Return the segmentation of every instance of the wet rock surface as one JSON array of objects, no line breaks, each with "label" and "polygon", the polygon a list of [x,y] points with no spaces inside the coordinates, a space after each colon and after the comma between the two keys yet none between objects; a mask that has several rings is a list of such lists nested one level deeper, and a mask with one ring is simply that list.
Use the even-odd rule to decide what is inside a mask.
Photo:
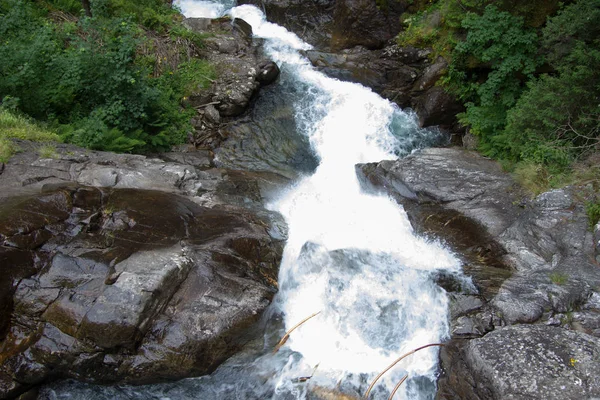
[{"label": "wet rock surface", "polygon": [[22,152],[11,159],[0,176],[0,185],[3,189],[0,199],[0,257],[2,268],[0,306],[2,318],[0,322],[0,398],[11,398],[47,380],[67,377],[93,382],[119,382],[146,383],[208,373],[253,337],[253,326],[270,302],[277,289],[276,281],[286,230],[282,217],[263,208],[264,197],[288,181],[279,175],[209,168],[191,153],[167,154],[162,158],[180,160],[175,162],[133,155],[121,155],[85,150],[69,145],[57,145],[57,159],[39,159],[33,143],[20,142]]},{"label": "wet rock surface", "polygon": [[443,372],[439,384],[438,399],[560,399],[592,398],[600,393],[596,374],[600,346],[599,325],[600,305],[598,265],[595,261],[594,233],[589,230],[584,206],[577,188],[569,187],[544,193],[533,199],[527,197],[497,163],[461,148],[428,149],[399,160],[357,166],[357,172],[365,189],[386,192],[404,206],[415,229],[425,235],[443,240],[463,258],[465,273],[472,277],[474,288],[463,287],[449,277],[440,277],[438,283],[450,292],[452,341],[440,351]]}]

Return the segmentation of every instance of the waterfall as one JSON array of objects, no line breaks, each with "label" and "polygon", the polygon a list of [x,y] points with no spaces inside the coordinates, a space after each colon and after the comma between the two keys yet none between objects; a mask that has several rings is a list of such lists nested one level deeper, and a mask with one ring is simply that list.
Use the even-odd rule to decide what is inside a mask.
[{"label": "waterfall", "polygon": [[[431,281],[431,271],[442,270],[459,271],[459,264],[455,257],[441,246],[415,236],[403,208],[387,197],[362,193],[355,171],[355,164],[391,159],[427,144],[436,137],[438,132],[418,129],[415,118],[361,85],[335,80],[315,70],[300,52],[311,47],[285,28],[266,21],[262,12],[253,6],[245,5],[230,10],[231,16],[243,19],[252,25],[255,36],[265,39],[265,51],[281,68],[287,79],[293,79],[304,95],[295,105],[297,127],[307,136],[320,162],[314,174],[301,180],[269,206],[284,215],[289,226],[289,236],[280,270],[279,282],[280,290],[274,305],[284,316],[286,330],[314,312],[321,312],[292,334],[285,347],[299,357],[291,357],[276,384],[279,392],[298,392],[293,380],[317,368],[311,383],[332,387],[340,382],[363,394],[369,380],[401,354],[419,346],[440,341],[448,336],[446,295]],[[412,399],[432,397],[435,389],[437,352],[433,349],[419,353],[388,375],[381,387],[388,392],[405,373],[410,374],[403,395]]]},{"label": "waterfall", "polygon": [[[187,16],[215,17],[226,11],[252,25],[255,36],[264,39],[265,53],[280,66],[286,89],[295,93],[284,101],[293,101],[297,130],[307,137],[319,163],[313,173],[300,179],[270,202],[268,207],[283,214],[289,226],[289,235],[280,269],[279,290],[271,307],[264,340],[257,340],[217,369],[212,375],[170,383],[141,386],[97,386],[68,381],[55,384],[49,392],[50,398],[212,400],[246,399],[250,400],[323,398],[312,396],[320,387],[360,398],[374,377],[402,354],[423,345],[443,341],[449,337],[447,295],[434,282],[432,276],[441,270],[460,274],[460,262],[441,244],[416,236],[402,207],[386,196],[367,194],[361,190],[355,171],[356,164],[397,158],[439,140],[439,131],[419,129],[414,115],[406,112],[361,85],[335,80],[315,70],[300,52],[312,47],[281,26],[267,22],[259,8],[247,5],[231,8],[233,2],[179,0],[178,4]],[[438,349],[429,348],[409,357],[386,374],[373,391],[372,399],[387,398],[393,387],[406,373],[409,377],[394,398],[415,400],[434,399],[436,389]],[[295,324],[316,312],[321,312],[294,331],[280,351],[274,354],[272,344]],[[300,378],[312,376],[307,383]],[[279,318],[283,319],[283,328],[278,324]]]}]

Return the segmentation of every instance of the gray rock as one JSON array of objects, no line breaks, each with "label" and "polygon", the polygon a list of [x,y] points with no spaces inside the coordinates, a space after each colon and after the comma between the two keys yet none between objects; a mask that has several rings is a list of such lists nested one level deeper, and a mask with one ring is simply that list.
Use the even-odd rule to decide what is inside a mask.
[{"label": "gray rock", "polygon": [[448,63],[441,57],[437,57],[439,58],[432,64],[425,68],[422,75],[419,79],[414,86],[414,90],[419,91],[423,91],[433,87],[446,71],[448,67]]},{"label": "gray rock", "polygon": [[520,325],[501,329],[490,333],[483,338],[470,341],[465,351],[465,359],[476,382],[475,393],[481,386],[486,389],[480,394],[481,398],[500,399],[590,399],[600,396],[600,382],[597,378],[597,372],[600,367],[600,361],[598,357],[600,346],[597,339],[585,334],[553,327]]},{"label": "gray rock", "polygon": [[455,97],[448,93],[442,87],[434,86],[428,89],[424,94],[416,98],[413,102],[413,106],[419,117],[419,122],[421,127],[438,126],[451,127],[456,121],[456,115],[464,111],[464,107]]},{"label": "gray rock", "polygon": [[263,200],[288,180],[276,174],[215,169],[195,169],[196,153],[166,154],[164,158],[191,162],[186,164],[139,156],[94,152],[67,145],[57,145],[57,159],[38,160],[35,151],[27,151],[28,142],[20,142],[21,152],[10,160],[0,178],[0,185],[5,189],[0,200],[0,261],[7,270],[0,279],[0,287],[7,290],[0,297],[0,308],[7,313],[0,321],[3,349],[0,371],[0,397],[13,397],[44,381],[68,377],[87,381],[147,383],[209,373],[255,335],[254,324],[269,304],[276,290],[277,272],[287,231],[282,216],[264,209]]},{"label": "gray rock", "polygon": [[225,120],[242,114],[248,110],[251,100],[258,92],[260,87],[273,82],[279,73],[278,66],[264,58],[260,41],[253,42],[251,25],[239,18],[232,20],[228,17],[214,19],[203,19],[191,18],[185,20],[185,24],[193,30],[207,35],[204,41],[205,45],[200,55],[211,63],[219,73],[209,87],[199,87],[189,97],[186,102],[198,110],[198,115],[192,120],[195,130],[189,141],[199,148],[215,150],[226,137],[220,131]]}]

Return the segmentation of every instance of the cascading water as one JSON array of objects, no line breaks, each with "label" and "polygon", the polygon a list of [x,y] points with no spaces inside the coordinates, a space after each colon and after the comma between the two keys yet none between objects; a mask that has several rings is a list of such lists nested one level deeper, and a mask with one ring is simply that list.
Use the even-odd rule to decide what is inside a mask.
[{"label": "cascading water", "polygon": [[[286,329],[316,311],[321,313],[291,335],[287,347],[302,357],[291,357],[277,384],[281,392],[298,392],[293,380],[319,366],[311,383],[332,387],[340,380],[364,393],[366,377],[372,377],[401,354],[421,345],[440,341],[447,333],[447,301],[444,293],[430,280],[430,272],[441,269],[458,270],[458,261],[440,246],[415,236],[403,210],[388,197],[362,194],[355,172],[355,164],[393,158],[395,153],[404,153],[433,139],[437,133],[418,129],[413,118],[362,86],[329,78],[313,69],[299,51],[311,48],[295,35],[276,25],[265,21],[262,12],[252,6],[239,6],[231,11],[232,16],[243,19],[252,25],[254,34],[266,40],[266,52],[307,91],[300,102],[295,103],[297,126],[308,137],[321,162],[313,175],[300,181],[270,206],[284,215],[289,226],[289,236],[280,270],[280,289],[275,306],[284,314]],[[388,390],[407,371],[410,377],[406,387],[409,398],[429,398],[435,389],[436,353],[432,350],[415,356],[402,368],[387,378]]]},{"label": "cascading water", "polygon": [[[273,339],[284,331],[266,331],[264,343],[258,341],[223,365],[210,376],[144,387],[101,387],[69,382],[56,384],[46,391],[49,398],[206,399],[304,399],[319,388],[328,388],[357,396],[363,395],[374,376],[402,354],[422,345],[441,341],[448,336],[448,302],[444,291],[433,282],[432,274],[439,270],[460,273],[459,261],[440,245],[415,236],[404,210],[388,197],[362,193],[355,171],[355,164],[395,158],[439,140],[438,132],[418,128],[414,117],[362,86],[329,78],[314,69],[300,51],[311,47],[282,27],[266,22],[263,13],[255,7],[246,5],[230,9],[231,15],[251,23],[255,36],[265,39],[265,51],[282,68],[282,80],[293,90],[296,126],[300,133],[307,136],[320,163],[313,174],[298,181],[268,206],[285,216],[289,227],[289,236],[280,270],[279,292],[271,308],[271,327],[280,315],[286,330],[313,313],[321,312],[294,332],[278,354],[272,354]],[[391,370],[375,388],[372,398],[385,398],[404,374],[410,376],[395,399],[432,399],[436,393],[437,351],[432,348],[415,354]],[[216,16],[231,5],[223,2],[181,0],[179,4],[188,16]],[[299,383],[298,378],[312,376],[308,383]]]}]

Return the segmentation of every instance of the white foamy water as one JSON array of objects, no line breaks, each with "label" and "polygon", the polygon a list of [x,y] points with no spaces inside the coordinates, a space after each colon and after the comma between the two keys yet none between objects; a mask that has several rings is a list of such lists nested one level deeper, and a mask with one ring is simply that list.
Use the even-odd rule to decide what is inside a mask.
[{"label": "white foamy water", "polygon": [[236,0],[226,1],[207,1],[185,0],[176,0],[175,4],[179,7],[184,15],[188,18],[216,18],[222,16],[224,12],[233,6]]},{"label": "white foamy water", "polygon": [[[305,375],[319,365],[311,382],[333,387],[345,381],[357,393],[363,394],[368,381],[400,355],[416,347],[440,341],[448,336],[446,294],[431,281],[431,272],[439,270],[459,271],[459,263],[448,251],[436,244],[415,236],[403,209],[387,197],[362,193],[355,171],[355,164],[396,158],[394,152],[406,148],[408,143],[427,139],[436,133],[418,130],[412,117],[361,85],[331,79],[314,69],[298,51],[311,48],[283,27],[266,22],[261,11],[252,6],[239,6],[230,11],[232,16],[243,19],[252,25],[255,36],[266,39],[267,54],[282,67],[283,74],[291,74],[305,92],[304,98],[295,105],[297,125],[308,138],[321,163],[313,175],[302,180],[270,206],[284,215],[289,226],[289,236],[280,270],[280,288],[276,305],[284,315],[286,330],[313,313],[321,312],[293,333],[285,346],[302,357],[291,357],[277,382],[278,393],[294,393],[298,399],[306,394],[292,383],[294,378]],[[410,378],[397,398],[430,398],[434,392],[436,376],[437,350],[429,349],[415,355],[386,376],[379,390],[387,393],[406,372]]]}]

